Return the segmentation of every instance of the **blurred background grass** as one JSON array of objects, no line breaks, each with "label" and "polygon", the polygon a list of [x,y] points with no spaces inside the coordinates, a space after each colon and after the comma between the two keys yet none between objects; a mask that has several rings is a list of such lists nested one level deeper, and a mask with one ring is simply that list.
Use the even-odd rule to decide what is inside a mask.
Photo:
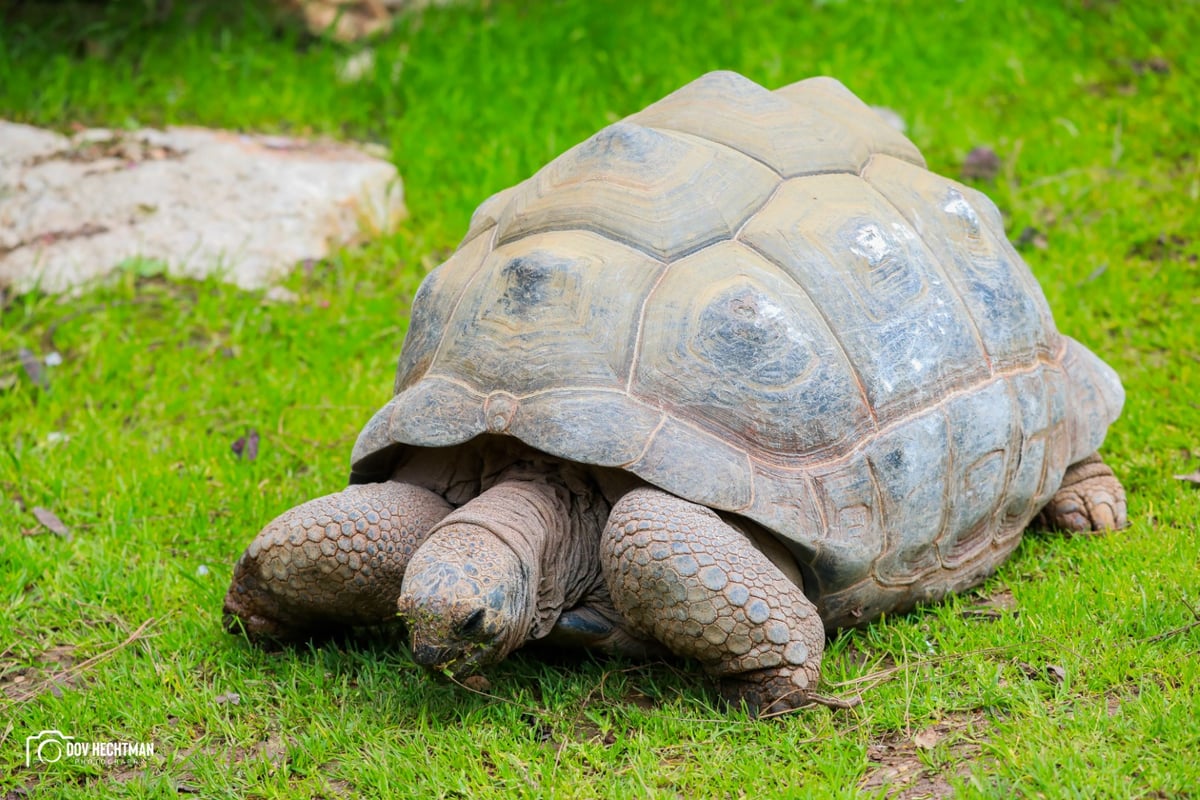
[{"label": "blurred background grass", "polygon": [[[364,140],[383,145],[403,174],[411,216],[394,234],[299,269],[287,282],[297,302],[280,305],[215,282],[178,281],[136,265],[78,297],[7,296],[0,311],[0,787],[9,796],[583,796],[854,796],[869,793],[1183,797],[1200,785],[1196,620],[1200,492],[1171,477],[1197,466],[1200,422],[1200,243],[1197,239],[1200,9],[1195,2],[901,2],[723,3],[497,2],[430,9],[374,42],[343,45],[310,35],[267,3],[213,0],[123,3],[0,3],[0,117],[55,128],[188,124]],[[990,145],[1001,160],[996,178],[974,182],[996,200],[1045,290],[1062,330],[1082,340],[1122,373],[1130,399],[1104,450],[1130,491],[1131,529],[1100,540],[1033,536],[979,593],[835,638],[825,666],[827,692],[864,691],[864,705],[848,713],[814,709],[765,725],[714,707],[702,681],[672,666],[515,658],[492,673],[491,698],[428,679],[387,635],[285,654],[263,654],[220,632],[217,617],[230,566],[262,522],[301,499],[341,488],[356,431],[389,394],[412,291],[461,238],[473,206],[601,127],[715,68],[734,69],[771,88],[815,74],[833,74],[868,102],[896,109],[933,170],[957,177],[971,148]],[[147,761],[24,766],[24,738],[51,727],[86,740],[154,741],[157,755]],[[21,366],[19,350],[63,356],[38,385]],[[375,60],[361,81],[339,82],[346,60],[369,48]],[[70,540],[46,532],[31,510],[52,509],[73,532]],[[257,459],[237,458],[230,445],[253,429],[261,438]]]}]

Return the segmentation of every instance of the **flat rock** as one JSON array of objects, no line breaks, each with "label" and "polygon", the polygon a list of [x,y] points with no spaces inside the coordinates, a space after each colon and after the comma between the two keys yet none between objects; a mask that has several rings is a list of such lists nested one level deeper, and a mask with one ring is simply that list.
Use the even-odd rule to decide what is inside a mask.
[{"label": "flat rock", "polygon": [[215,274],[245,288],[259,288],[279,279],[299,261],[324,258],[335,247],[388,228],[404,215],[402,184],[394,165],[353,145],[187,127],[130,131],[86,130],[72,137],[0,119],[0,288],[62,292],[103,276],[138,258],[165,263],[170,273],[194,278]]}]

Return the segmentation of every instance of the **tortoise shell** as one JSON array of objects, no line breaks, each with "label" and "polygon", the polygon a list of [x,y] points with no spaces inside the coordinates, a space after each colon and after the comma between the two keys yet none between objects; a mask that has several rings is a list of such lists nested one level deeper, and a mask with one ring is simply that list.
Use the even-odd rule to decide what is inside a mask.
[{"label": "tortoise shell", "polygon": [[1123,400],[1115,373],[1057,330],[1039,284],[1007,241],[997,208],[981,193],[928,171],[916,147],[833,78],[812,78],[771,92],[732,72],[711,73],[573,147],[525,181],[481,204],[459,249],[427,277],[415,296],[392,399],[366,426],[354,448],[352,481],[383,479],[409,448],[449,448],[487,433],[512,436],[537,450],[576,462],[624,470],[688,500],[748,518],[774,533],[794,554],[828,625],[850,624],[974,583],[1015,546],[1024,527],[1056,490],[1069,463],[1096,450]]}]

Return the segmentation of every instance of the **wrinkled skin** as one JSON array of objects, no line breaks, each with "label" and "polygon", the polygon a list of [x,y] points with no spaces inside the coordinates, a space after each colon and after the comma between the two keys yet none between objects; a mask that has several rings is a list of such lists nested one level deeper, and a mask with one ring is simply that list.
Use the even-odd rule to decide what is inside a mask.
[{"label": "wrinkled skin", "polygon": [[[331,627],[390,622],[398,615],[408,625],[414,659],[433,670],[465,676],[536,640],[639,657],[669,652],[698,661],[719,683],[723,696],[757,714],[778,712],[825,700],[815,693],[826,632],[817,610],[802,589],[799,570],[782,548],[759,547],[743,522],[640,483],[602,489],[586,471],[571,465],[543,458],[516,462],[479,485],[492,484],[456,508],[436,491],[401,480],[355,486],[286,511],[263,530],[238,562],[224,608],[225,626],[256,641],[297,639]],[[1126,514],[1123,488],[1097,455],[1070,468],[1060,490],[1046,507],[1043,517],[1056,527],[1080,532],[1124,527]]]}]

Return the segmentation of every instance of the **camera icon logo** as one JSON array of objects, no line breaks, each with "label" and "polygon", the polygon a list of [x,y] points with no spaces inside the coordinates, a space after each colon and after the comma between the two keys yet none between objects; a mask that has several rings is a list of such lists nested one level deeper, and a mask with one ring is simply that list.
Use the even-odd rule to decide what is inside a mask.
[{"label": "camera icon logo", "polygon": [[68,736],[57,730],[43,730],[35,735],[27,736],[26,741],[26,766],[30,766],[32,761],[36,760],[45,763],[54,763],[60,760],[66,752],[66,743],[74,740],[75,736]]}]

